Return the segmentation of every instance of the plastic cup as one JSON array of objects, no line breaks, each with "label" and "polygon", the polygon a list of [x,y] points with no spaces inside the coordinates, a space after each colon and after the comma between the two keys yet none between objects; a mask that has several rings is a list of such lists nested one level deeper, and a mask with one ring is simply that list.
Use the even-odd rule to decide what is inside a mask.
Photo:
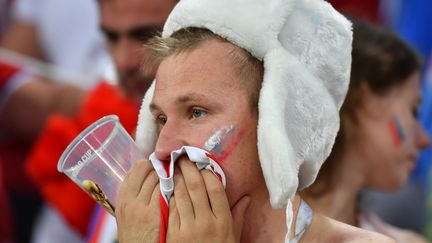
[{"label": "plastic cup", "polygon": [[115,204],[120,186],[127,173],[135,161],[145,159],[132,138],[126,131],[119,121],[117,115],[109,115],[100,119],[88,127],[76,137],[63,153],[57,165],[58,171],[64,173],[101,205],[105,207],[111,214],[114,214],[115,208]]}]

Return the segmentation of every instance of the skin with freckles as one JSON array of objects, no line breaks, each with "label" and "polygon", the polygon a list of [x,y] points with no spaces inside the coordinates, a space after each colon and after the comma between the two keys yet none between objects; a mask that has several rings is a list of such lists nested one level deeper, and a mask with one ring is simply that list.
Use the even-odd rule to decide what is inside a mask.
[{"label": "skin with freckles", "polygon": [[[182,158],[176,165],[174,177],[175,188],[174,195],[170,200],[170,210],[167,242],[283,242],[287,232],[285,218],[285,209],[272,209],[269,200],[269,196],[259,162],[257,147],[257,114],[251,106],[248,93],[238,82],[239,78],[233,67],[229,53],[238,47],[224,41],[213,39],[205,41],[194,49],[168,56],[161,62],[156,76],[157,80],[153,98],[150,108],[158,128],[159,135],[157,140],[155,152],[160,161],[169,161],[170,152],[185,145],[201,147],[216,130],[230,123],[239,131],[245,131],[221,166],[225,173],[227,181],[226,191],[215,175],[207,171],[200,171],[186,158]],[[134,167],[121,187],[116,213],[119,231],[120,242],[159,242],[158,233],[159,222],[156,215],[159,211],[157,193],[158,183],[154,178],[149,161],[145,161],[146,170],[136,172]],[[317,214],[313,219],[312,225],[306,230],[301,242],[382,242],[393,242],[384,237],[348,226]],[[298,205],[300,198],[296,197],[293,205]],[[146,195],[143,203],[137,198]]]},{"label": "skin with freckles", "polygon": [[203,148],[211,153],[214,159],[220,164],[224,163],[224,162],[230,155],[235,149],[240,141],[241,141],[245,131],[237,131],[232,124],[228,126],[223,126],[222,128],[218,129],[208,138],[204,144]]},{"label": "skin with freckles", "polygon": [[[257,114],[250,108],[248,93],[235,84],[235,74],[230,61],[226,57],[233,46],[227,43],[211,42],[209,48],[166,58],[160,65],[156,76],[157,82],[153,100],[150,108],[158,125],[159,135],[156,145],[155,153],[160,161],[169,161],[171,151],[178,149],[185,145],[201,147],[216,129],[228,124],[232,124],[240,130],[246,130],[238,144],[224,162],[222,166],[227,178],[226,194],[220,193],[223,188],[219,181],[210,184],[206,183],[205,175],[217,180],[215,176],[204,171],[199,173],[195,168],[185,167],[195,171],[190,174],[181,169],[181,174],[196,175],[204,175],[198,178],[191,176],[182,176],[185,180],[175,178],[176,185],[173,200],[177,200],[182,191],[181,181],[185,181],[186,186],[190,184],[187,200],[198,201],[193,195],[195,184],[217,186],[216,190],[211,188],[206,192],[210,195],[216,194],[216,198],[225,201],[224,217],[218,218],[217,224],[221,227],[206,227],[224,230],[229,230],[230,234],[216,234],[220,235],[228,235],[230,240],[241,236],[235,235],[233,227],[224,228],[235,224],[227,223],[225,219],[235,222],[241,221],[246,208],[249,204],[250,198],[256,197],[250,192],[257,190],[267,193],[263,177],[259,166],[256,143]],[[129,203],[125,207],[119,206],[116,211],[118,224],[122,225],[123,212]],[[196,226],[187,229],[201,229],[204,224],[199,220],[191,222],[185,216],[187,224]],[[130,200],[119,195],[119,204],[125,205],[124,201]],[[124,181],[121,191],[130,186],[128,179]],[[243,178],[256,178],[247,184],[243,182]],[[270,208],[267,198],[262,198],[263,204]],[[227,217],[227,215],[237,215],[242,215],[234,218]],[[174,205],[192,204],[190,202],[181,204],[177,201]],[[281,220],[284,216],[284,211],[280,210]],[[201,197],[207,198],[207,196],[201,192]],[[169,226],[168,237],[171,229],[176,229]],[[243,190],[237,190],[240,184]],[[179,208],[179,213],[183,212],[183,208]],[[119,239],[125,239],[119,233]],[[225,62],[215,62],[221,59]],[[214,210],[212,215],[218,215]],[[158,222],[153,227],[159,227]],[[189,230],[184,235],[190,235]],[[218,70],[227,70],[222,73]],[[139,180],[148,180],[144,177]],[[243,224],[236,223],[237,227]],[[180,171],[177,166],[176,173]],[[209,203],[208,199],[203,202]],[[223,92],[223,97],[219,94]],[[203,231],[195,230],[199,233]],[[188,183],[189,178],[192,182]],[[233,213],[238,211],[242,213]]]},{"label": "skin with freckles", "polygon": [[[229,157],[223,162],[222,167],[227,177],[227,192],[231,208],[248,190],[252,191],[258,186],[253,182],[244,185],[238,178],[258,178],[263,179],[259,165],[256,142],[257,115],[253,113],[248,101],[248,93],[235,84],[236,75],[231,67],[231,61],[225,57],[234,48],[231,44],[213,41],[208,41],[208,48],[195,50],[190,53],[183,53],[166,58],[160,65],[156,77],[157,81],[153,100],[150,108],[158,125],[159,135],[156,145],[155,152],[159,160],[168,162],[171,151],[178,149],[184,145],[201,147],[210,136],[214,130],[227,124],[232,124],[239,130],[247,131]],[[243,190],[237,190],[238,184],[242,184]],[[247,162],[242,158],[248,158]],[[216,61],[221,59],[226,61]],[[225,95],[220,95],[221,91]]]}]

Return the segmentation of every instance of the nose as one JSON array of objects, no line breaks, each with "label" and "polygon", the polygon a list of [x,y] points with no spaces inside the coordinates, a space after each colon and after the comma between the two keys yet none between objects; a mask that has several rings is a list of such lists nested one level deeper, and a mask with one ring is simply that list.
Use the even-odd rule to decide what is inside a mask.
[{"label": "nose", "polygon": [[431,145],[431,141],[429,136],[424,129],[420,123],[418,123],[418,131],[417,140],[417,144],[420,149],[424,149],[430,146]]},{"label": "nose", "polygon": [[113,57],[116,64],[116,67],[119,73],[127,73],[133,71],[139,70],[141,62],[140,47],[139,42],[130,39],[126,37],[121,37],[118,41],[113,48]]},{"label": "nose", "polygon": [[184,133],[181,130],[181,126],[174,124],[174,122],[167,121],[160,131],[158,139],[156,144],[155,153],[157,158],[162,161],[170,161],[170,153],[175,150],[179,149],[183,146],[186,145]]}]

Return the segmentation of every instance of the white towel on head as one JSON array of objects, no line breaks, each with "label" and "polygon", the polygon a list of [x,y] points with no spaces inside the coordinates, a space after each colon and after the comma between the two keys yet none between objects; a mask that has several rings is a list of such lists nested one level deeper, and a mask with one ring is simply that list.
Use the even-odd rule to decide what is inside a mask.
[{"label": "white towel on head", "polygon": [[[170,15],[164,27],[163,36],[169,36],[177,30],[187,27],[200,27],[208,29],[249,52],[258,59],[264,61],[264,75],[259,102],[258,147],[260,162],[270,195],[270,201],[273,207],[278,208],[287,206],[287,222],[289,227],[291,220],[291,201],[296,192],[310,185],[315,179],[319,169],[331,151],[339,126],[339,110],[347,91],[350,71],[352,34],[350,22],[332,8],[330,4],[320,0],[181,0]],[[154,90],[154,84],[146,94],[140,114],[137,132],[137,142],[148,156],[154,149],[156,134],[148,107]]]}]

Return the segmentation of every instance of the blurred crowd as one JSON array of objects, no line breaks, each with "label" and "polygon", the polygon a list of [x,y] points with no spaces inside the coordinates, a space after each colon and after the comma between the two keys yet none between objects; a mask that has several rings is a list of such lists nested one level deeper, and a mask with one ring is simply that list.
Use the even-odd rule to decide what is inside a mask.
[{"label": "blurred crowd", "polygon": [[[141,68],[151,53],[142,45],[151,37],[160,32],[167,17],[177,1],[143,0],[102,0],[98,1],[78,0],[0,0],[0,242],[107,242],[95,235],[102,216],[101,210],[94,201],[64,175],[57,171],[57,161],[66,147],[80,131],[104,115],[116,114],[130,134],[134,135],[140,103],[154,76],[155,67]],[[351,84],[346,103],[341,112],[343,133],[339,134],[336,142],[338,151],[328,159],[329,168],[323,169],[315,186],[304,193],[312,206],[337,219],[361,227],[359,219],[367,217],[365,227],[380,232],[374,220],[377,216],[387,225],[409,230],[432,241],[432,180],[430,176],[432,160],[430,141],[432,133],[432,16],[428,13],[432,3],[427,0],[329,0],[334,7],[351,18],[369,22],[390,33],[378,35],[376,43],[361,35],[362,23],[354,24],[354,48]],[[353,218],[344,218],[346,204],[329,201],[329,197],[346,202],[347,198],[331,192],[332,176],[342,177],[359,170],[355,160],[348,156],[350,163],[346,163],[341,151],[363,151],[361,160],[369,162],[364,177],[370,181],[351,190]],[[399,183],[383,182],[372,183],[374,178],[379,178],[398,166],[398,152],[407,148],[409,142],[414,151],[412,157],[416,164],[400,173],[410,173],[405,177],[399,175]],[[394,147],[380,146],[380,138],[371,117],[388,109],[391,122],[385,124],[393,133]],[[371,76],[389,83],[383,88]],[[336,171],[334,163],[343,164],[344,171]],[[406,103],[410,104],[411,113],[405,114]],[[388,47],[393,40],[397,50]],[[388,65],[392,70],[382,71]],[[411,142],[410,134],[416,134]],[[353,131],[364,131],[361,135]]]}]

